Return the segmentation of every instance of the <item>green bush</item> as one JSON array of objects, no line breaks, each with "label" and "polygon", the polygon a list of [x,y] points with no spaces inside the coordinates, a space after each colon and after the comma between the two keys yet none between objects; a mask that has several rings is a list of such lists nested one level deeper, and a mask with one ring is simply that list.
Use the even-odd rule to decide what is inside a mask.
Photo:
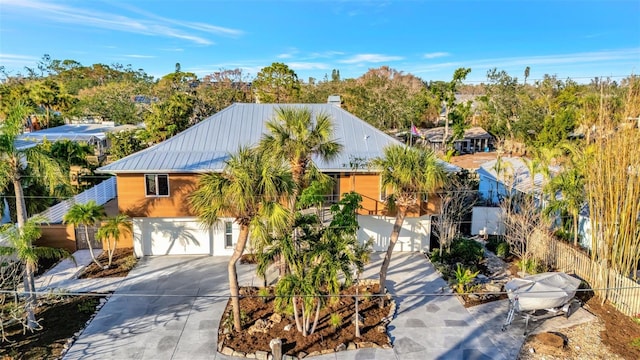
[{"label": "green bush", "polygon": [[484,249],[482,245],[475,240],[463,238],[460,238],[453,241],[449,253],[445,254],[446,262],[451,263],[475,264],[482,260],[484,256]]},{"label": "green bush", "polygon": [[496,255],[501,258],[507,258],[510,254],[510,247],[508,243],[506,242],[502,242],[497,245],[495,252]]},{"label": "green bush", "polygon": [[331,325],[334,329],[337,329],[342,323],[343,318],[342,317],[339,313],[332,313],[330,316],[330,321],[329,321]]},{"label": "green bush", "polygon": [[475,278],[479,273],[479,271],[473,272],[468,268],[464,268],[460,263],[458,263],[455,272],[455,286],[456,284],[455,290],[460,294],[465,293],[468,289],[468,285],[472,283]]}]

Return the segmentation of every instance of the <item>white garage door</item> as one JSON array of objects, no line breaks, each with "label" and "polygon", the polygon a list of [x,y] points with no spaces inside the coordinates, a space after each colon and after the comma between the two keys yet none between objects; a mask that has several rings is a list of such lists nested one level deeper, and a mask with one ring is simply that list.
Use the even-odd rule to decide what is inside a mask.
[{"label": "white garage door", "polygon": [[195,219],[155,218],[136,218],[134,221],[134,249],[137,256],[148,255],[213,255],[212,240],[212,232],[211,228],[205,229]]}]

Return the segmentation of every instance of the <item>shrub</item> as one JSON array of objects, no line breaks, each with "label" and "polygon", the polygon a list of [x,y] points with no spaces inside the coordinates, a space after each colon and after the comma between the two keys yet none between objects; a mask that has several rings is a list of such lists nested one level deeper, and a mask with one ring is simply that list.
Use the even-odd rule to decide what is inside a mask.
[{"label": "shrub", "polygon": [[503,258],[507,258],[510,254],[510,248],[508,243],[506,242],[502,242],[497,245],[496,250],[495,252],[498,257]]},{"label": "shrub", "polygon": [[271,294],[269,289],[265,287],[258,289],[258,295],[265,304],[267,300],[269,298]]},{"label": "shrub", "polygon": [[[234,329],[234,318],[233,311],[229,309],[227,317],[224,319],[223,323],[223,327],[229,331],[231,333]],[[241,310],[240,313],[240,320],[241,326],[244,326],[248,320],[249,319],[245,311]]]},{"label": "shrub", "polygon": [[329,321],[331,325],[334,329],[336,329],[341,325],[343,320],[342,316],[338,313],[333,313],[330,315],[330,319]]},{"label": "shrub", "polygon": [[94,298],[90,298],[81,302],[77,305],[78,311],[79,312],[87,314],[91,314],[91,313],[95,312],[98,300]]},{"label": "shrub", "polygon": [[449,254],[443,254],[442,258],[446,258],[445,262],[452,263],[476,264],[484,258],[484,249],[482,245],[475,240],[463,238],[460,238],[453,241]]},{"label": "shrub", "polygon": [[473,272],[468,268],[464,268],[460,263],[458,263],[455,272],[455,283],[456,287],[455,288],[456,292],[460,293],[465,293],[468,289],[468,285],[472,283],[475,278],[479,273],[479,271]]},{"label": "shrub", "polygon": [[121,266],[124,270],[130,270],[134,268],[137,263],[138,260],[137,259],[134,255],[129,255],[131,256],[126,257],[123,262]]}]

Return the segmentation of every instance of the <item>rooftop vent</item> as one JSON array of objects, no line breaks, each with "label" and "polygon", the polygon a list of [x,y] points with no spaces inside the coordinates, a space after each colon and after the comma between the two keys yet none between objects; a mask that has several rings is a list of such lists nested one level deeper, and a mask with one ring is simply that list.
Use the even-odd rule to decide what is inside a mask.
[{"label": "rooftop vent", "polygon": [[338,95],[330,95],[328,98],[327,103],[330,104],[335,105],[339,107],[341,107],[341,97]]}]

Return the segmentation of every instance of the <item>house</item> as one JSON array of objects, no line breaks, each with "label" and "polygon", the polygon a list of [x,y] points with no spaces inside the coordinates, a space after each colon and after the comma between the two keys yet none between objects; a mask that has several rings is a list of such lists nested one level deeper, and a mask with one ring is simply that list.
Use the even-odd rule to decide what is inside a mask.
[{"label": "house", "polygon": [[38,142],[42,142],[46,139],[51,142],[66,140],[90,145],[94,147],[94,163],[100,163],[105,159],[107,150],[111,146],[106,133],[121,131],[137,127],[130,125],[125,125],[117,126],[112,122],[102,122],[100,123],[74,123],[30,132],[20,135],[19,139]]},{"label": "house", "polygon": [[[473,128],[466,129],[462,139],[458,139],[454,141],[453,146],[457,152],[462,154],[488,151],[494,147],[494,137],[481,127],[471,127]],[[414,136],[414,141],[418,143],[423,143],[434,151],[438,151],[442,150],[443,141],[445,134],[445,127],[438,127],[424,130],[420,130],[418,135]],[[447,137],[449,140],[453,135],[453,129],[449,126]]]},{"label": "house", "polygon": [[[361,239],[375,238],[374,248],[380,250],[386,249],[394,219],[388,216],[383,201],[385,195],[381,188],[379,172],[363,164],[376,157],[382,156],[384,147],[400,142],[336,105],[330,104],[246,104],[236,103],[165,141],[100,168],[96,172],[114,174],[117,180],[117,195],[119,211],[133,217],[134,227],[132,243],[136,255],[193,254],[230,255],[239,229],[233,218],[223,218],[214,227],[203,227],[189,206],[188,197],[197,184],[199,174],[222,170],[230,153],[236,152],[240,146],[252,146],[257,144],[266,131],[265,122],[272,118],[277,107],[307,107],[313,114],[326,113],[334,120],[334,139],[343,145],[343,150],[338,157],[330,161],[314,160],[320,171],[332,177],[335,181],[332,198],[338,198],[342,193],[357,191],[363,198],[359,219],[361,227],[359,235]],[[403,230],[397,249],[407,251],[421,250],[428,246],[430,234],[430,214],[436,210],[435,203],[429,201],[414,209]]]}]

